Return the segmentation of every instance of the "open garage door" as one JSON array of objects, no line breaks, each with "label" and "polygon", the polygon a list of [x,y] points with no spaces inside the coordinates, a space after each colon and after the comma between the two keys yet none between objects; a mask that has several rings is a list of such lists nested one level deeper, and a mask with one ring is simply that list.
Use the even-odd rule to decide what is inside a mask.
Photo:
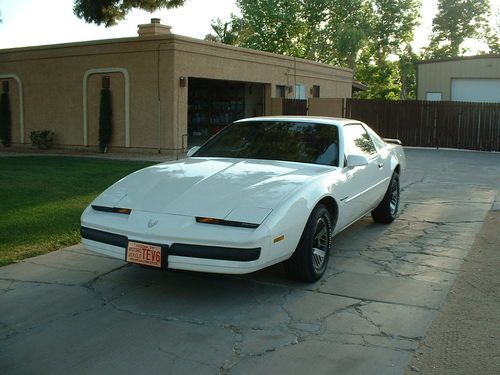
[{"label": "open garage door", "polygon": [[260,116],[264,114],[264,85],[257,83],[241,82],[195,78],[190,77],[188,88],[188,146],[190,147],[203,144],[207,140],[227,125],[236,120],[249,117]]},{"label": "open garage door", "polygon": [[470,78],[466,79],[460,78],[461,79],[455,78],[451,80],[451,100],[455,101],[478,102],[487,102],[500,103],[500,79],[474,79]]}]

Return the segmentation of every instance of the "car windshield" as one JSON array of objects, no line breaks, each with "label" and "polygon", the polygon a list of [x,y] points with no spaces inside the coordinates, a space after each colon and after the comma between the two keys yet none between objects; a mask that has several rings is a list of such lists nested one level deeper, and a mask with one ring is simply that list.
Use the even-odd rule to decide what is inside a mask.
[{"label": "car windshield", "polygon": [[333,166],[338,166],[338,127],[333,125],[304,122],[282,121],[248,121],[229,125],[200,148],[193,156],[198,157],[220,157],[277,160],[310,163]]}]

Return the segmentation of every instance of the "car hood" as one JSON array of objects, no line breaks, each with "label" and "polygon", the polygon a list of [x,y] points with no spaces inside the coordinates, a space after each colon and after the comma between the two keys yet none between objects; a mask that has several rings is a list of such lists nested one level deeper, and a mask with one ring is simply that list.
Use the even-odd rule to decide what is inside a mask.
[{"label": "car hood", "polygon": [[194,216],[211,217],[221,219],[247,222],[260,224],[279,203],[308,180],[318,175],[332,170],[331,167],[311,164],[277,161],[251,160],[220,158],[190,158],[179,161],[158,164],[136,172],[115,183],[95,200],[92,204],[110,207],[119,207],[152,212]]}]

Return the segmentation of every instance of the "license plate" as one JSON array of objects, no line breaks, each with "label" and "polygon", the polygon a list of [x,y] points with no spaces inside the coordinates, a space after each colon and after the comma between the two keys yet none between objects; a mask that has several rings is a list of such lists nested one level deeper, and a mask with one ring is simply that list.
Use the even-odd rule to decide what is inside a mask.
[{"label": "license plate", "polygon": [[155,267],[160,268],[162,267],[162,250],[160,246],[158,246],[129,241],[127,249],[126,261],[132,263]]}]

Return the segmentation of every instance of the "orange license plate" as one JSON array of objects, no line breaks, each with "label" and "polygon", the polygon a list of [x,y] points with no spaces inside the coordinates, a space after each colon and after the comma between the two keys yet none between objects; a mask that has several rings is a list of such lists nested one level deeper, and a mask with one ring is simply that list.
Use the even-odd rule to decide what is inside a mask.
[{"label": "orange license plate", "polygon": [[132,263],[155,267],[160,268],[162,267],[162,250],[160,246],[158,246],[129,241],[127,249],[126,261]]}]

